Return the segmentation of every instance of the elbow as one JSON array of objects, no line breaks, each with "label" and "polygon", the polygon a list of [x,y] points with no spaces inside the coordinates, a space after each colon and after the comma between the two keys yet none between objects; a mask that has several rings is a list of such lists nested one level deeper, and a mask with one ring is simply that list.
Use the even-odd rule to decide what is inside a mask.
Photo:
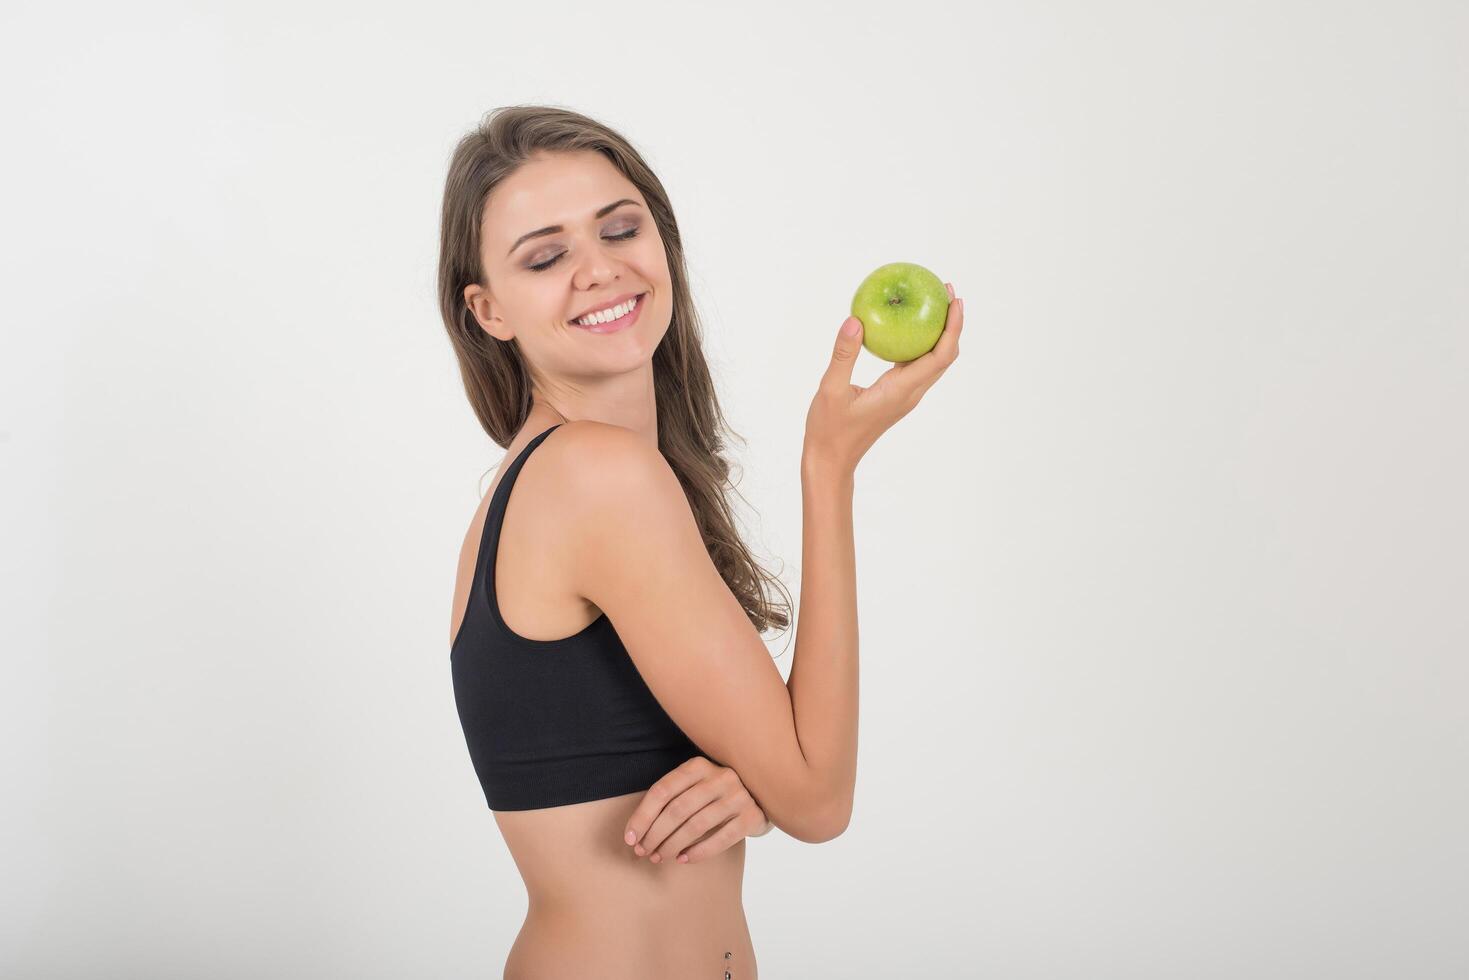
[{"label": "elbow", "polygon": [[841,798],[825,809],[823,817],[816,822],[806,842],[811,843],[825,843],[835,839],[843,834],[850,824],[853,807],[851,798]]},{"label": "elbow", "polygon": [[[793,790],[793,798],[784,798],[776,809],[765,807],[769,820],[787,835],[804,843],[819,844],[828,842],[842,835],[849,825],[853,811],[854,787],[832,787],[811,779],[800,784],[798,789]],[[794,793],[799,793],[799,798],[794,798]]]},{"label": "elbow", "polygon": [[828,841],[833,840],[845,833],[850,823],[852,812],[852,807],[850,801],[840,812],[836,822],[834,824],[827,839]]},{"label": "elbow", "polygon": [[771,818],[773,824],[778,827],[788,836],[807,844],[820,844],[828,842],[841,835],[846,829],[850,821],[851,810],[850,806],[843,808],[834,804],[829,807],[814,808],[803,814],[798,821]]}]

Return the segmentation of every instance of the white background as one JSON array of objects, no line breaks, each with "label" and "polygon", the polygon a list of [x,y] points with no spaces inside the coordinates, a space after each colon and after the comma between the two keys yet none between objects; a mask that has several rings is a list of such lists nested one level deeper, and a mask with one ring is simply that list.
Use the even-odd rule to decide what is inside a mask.
[{"label": "white background", "polygon": [[[773,834],[750,842],[744,899],[764,978],[1459,977],[1469,970],[1466,546],[1469,272],[1469,13],[1454,3],[634,4],[336,4],[7,6],[0,27],[4,115],[0,464],[4,499],[0,975],[19,977],[497,977],[524,914],[524,889],[473,776],[452,700],[446,643],[456,560],[465,529],[500,454],[471,415],[434,300],[437,224],[447,158],[458,137],[496,105],[543,102],[584,111],[625,133],[664,181],[680,220],[719,392],[734,425],[749,542],[799,596],[801,423],[856,284],[880,263],[912,260],[933,269],[968,301],[962,359],[860,465],[855,488],[862,669],[860,776],[851,828],[826,846]],[[793,649],[788,635],[768,640],[784,675]],[[887,366],[864,352],[859,384]]]}]

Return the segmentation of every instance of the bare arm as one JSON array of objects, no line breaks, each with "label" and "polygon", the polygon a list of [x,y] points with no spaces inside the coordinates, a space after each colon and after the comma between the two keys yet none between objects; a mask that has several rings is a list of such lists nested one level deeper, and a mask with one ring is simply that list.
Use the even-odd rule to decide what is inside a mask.
[{"label": "bare arm", "polygon": [[952,287],[945,328],[934,348],[914,360],[896,363],[866,389],[851,382],[852,369],[862,344],[862,321],[849,317],[835,345],[831,361],[808,411],[802,461],[803,523],[803,574],[795,660],[788,681],[800,743],[807,761],[838,800],[836,835],[844,831],[850,820],[855,793],[858,742],[859,648],[852,501],[856,465],[878,437],[912,409],[958,355],[958,339],[963,323],[962,302],[953,302]]},{"label": "bare arm", "polygon": [[710,760],[734,770],[773,824],[798,840],[818,844],[839,834],[842,802],[831,773],[810,766],[798,741],[791,695],[758,632],[712,562],[679,479],[659,452],[627,429],[588,420],[562,424],[527,465],[555,469],[543,483],[556,498],[550,506],[567,517],[569,541],[574,542],[573,587],[607,615],[634,665],[665,712]]},{"label": "bare arm", "polygon": [[792,668],[787,685],[792,701],[798,738],[806,761],[839,802],[837,835],[849,822],[854,799],[858,740],[859,671],[854,533],[852,516],[854,473],[845,466],[828,464],[809,454],[802,454],[803,556],[798,627]]}]

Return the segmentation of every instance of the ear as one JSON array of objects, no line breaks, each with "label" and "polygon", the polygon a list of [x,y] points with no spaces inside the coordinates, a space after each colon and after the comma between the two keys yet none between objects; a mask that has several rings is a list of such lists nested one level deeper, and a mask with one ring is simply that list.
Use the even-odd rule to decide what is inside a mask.
[{"label": "ear", "polygon": [[514,330],[506,325],[503,318],[493,315],[490,301],[487,291],[480,285],[476,283],[465,286],[464,297],[466,305],[482,329],[497,339],[507,342],[514,338]]}]

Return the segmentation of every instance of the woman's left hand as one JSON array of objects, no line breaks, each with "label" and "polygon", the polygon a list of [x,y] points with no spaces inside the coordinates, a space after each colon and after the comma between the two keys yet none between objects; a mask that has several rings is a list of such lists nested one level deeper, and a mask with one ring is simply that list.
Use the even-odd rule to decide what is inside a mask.
[{"label": "woman's left hand", "polygon": [[772,828],[762,808],[748,792],[734,769],[719,765],[702,756],[694,756],[661,778],[644,795],[625,827],[624,843],[634,846],[634,853],[656,864],[668,862],[676,856],[678,863],[693,863],[724,850],[748,836],[760,836]]}]

